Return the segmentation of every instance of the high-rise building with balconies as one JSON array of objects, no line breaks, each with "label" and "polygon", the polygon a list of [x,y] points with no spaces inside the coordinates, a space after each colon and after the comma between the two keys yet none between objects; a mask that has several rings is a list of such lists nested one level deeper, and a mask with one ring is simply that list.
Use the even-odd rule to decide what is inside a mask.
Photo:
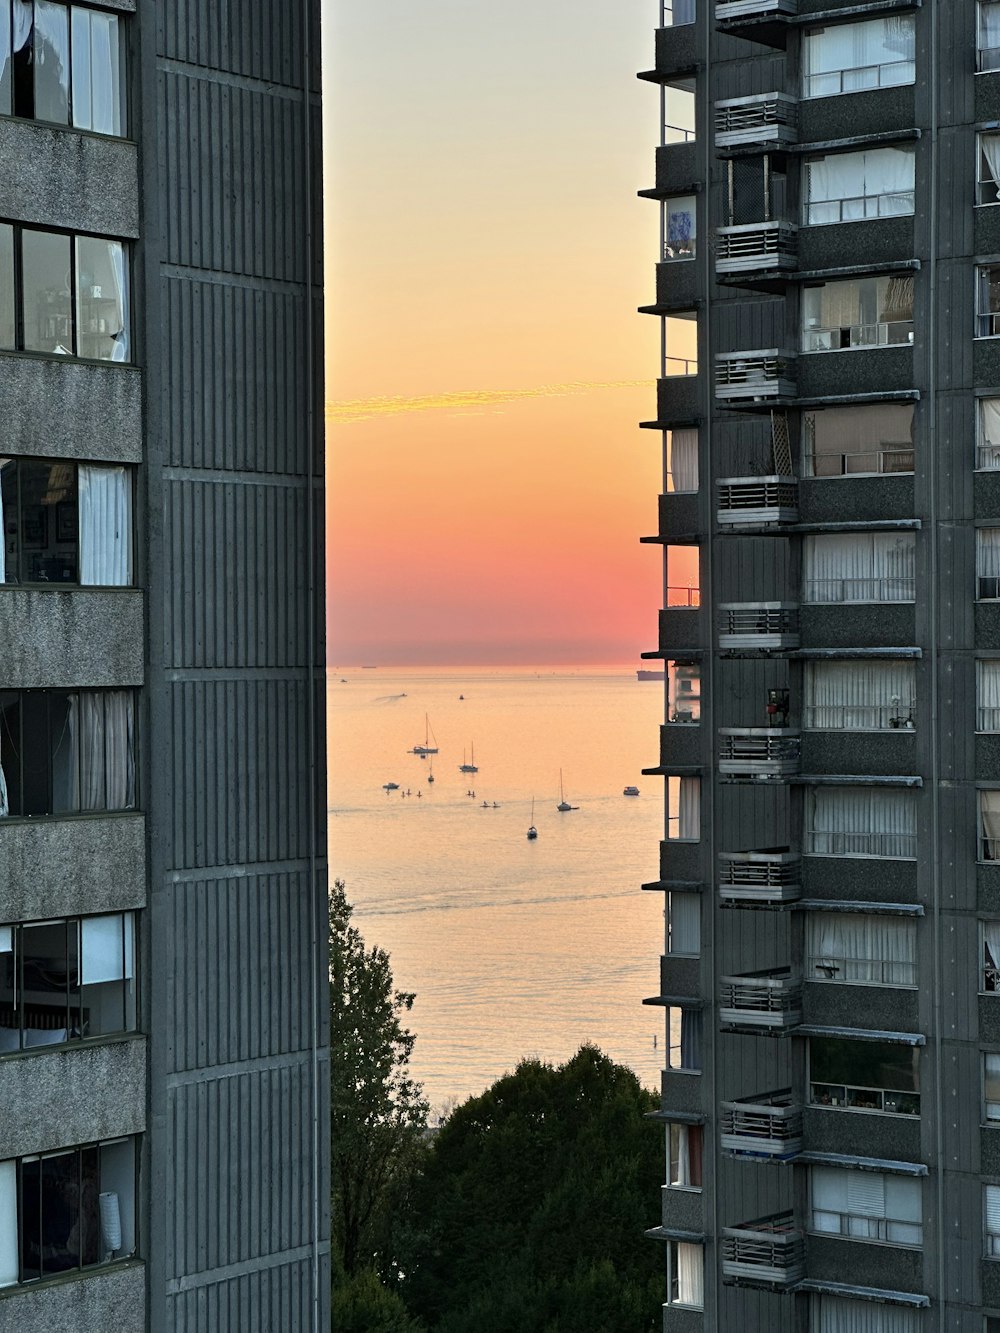
[{"label": "high-rise building with balconies", "polygon": [[0,0],[0,1332],[271,1333],[327,1328],[326,963],[322,506],[323,458],[318,0]]},{"label": "high-rise building with balconies", "polygon": [[[652,197],[663,212],[654,306],[664,330],[656,419],[643,424],[664,435],[664,481],[656,542],[664,547],[666,593],[655,657],[666,661],[668,696],[659,757],[669,805],[660,869],[667,929],[659,992],[669,1034],[660,1113],[668,1145],[662,1223],[649,1234],[666,1245],[668,1333],[997,1333],[1000,1328],[1000,3],[992,0],[676,0],[664,4],[654,69],[639,76],[661,88],[662,130]],[[695,679],[698,709],[679,704]]]}]

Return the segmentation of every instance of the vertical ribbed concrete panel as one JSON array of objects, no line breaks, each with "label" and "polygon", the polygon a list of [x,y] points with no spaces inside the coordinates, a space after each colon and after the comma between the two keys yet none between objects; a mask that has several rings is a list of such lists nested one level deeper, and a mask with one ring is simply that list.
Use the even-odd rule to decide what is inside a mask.
[{"label": "vertical ribbed concrete panel", "polygon": [[150,901],[147,958],[151,1119],[146,1155],[149,1328],[153,1333],[313,1333],[328,1327],[325,765],[322,605],[322,395],[318,0],[141,0],[144,331],[146,382]]}]

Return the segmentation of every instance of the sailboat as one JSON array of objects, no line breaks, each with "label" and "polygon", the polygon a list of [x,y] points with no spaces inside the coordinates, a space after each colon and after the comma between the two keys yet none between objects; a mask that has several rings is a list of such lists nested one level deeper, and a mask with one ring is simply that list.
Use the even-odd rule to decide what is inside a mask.
[{"label": "sailboat", "polygon": [[[418,744],[414,746],[411,753],[423,757],[439,753],[437,743],[432,730],[429,725],[429,718],[425,712],[425,741],[423,745]],[[433,738],[434,743],[432,747],[431,742]]]},{"label": "sailboat", "polygon": [[579,808],[572,805],[565,800],[563,785],[563,776],[561,768],[560,771],[560,801],[556,809],[561,812],[567,812],[575,810]]},{"label": "sailboat", "polygon": [[479,771],[475,764],[474,749],[474,743],[472,743],[471,760],[466,762],[464,749],[463,751],[463,763],[459,767],[459,771],[467,773],[475,773]]},{"label": "sailboat", "polygon": [[527,832],[527,836],[528,840],[532,840],[537,839],[538,834],[534,822],[534,797],[532,798],[531,817],[531,824]]},{"label": "sailboat", "polygon": [[435,779],[433,771],[433,760],[431,760],[430,769],[427,778],[428,783],[433,783]]}]

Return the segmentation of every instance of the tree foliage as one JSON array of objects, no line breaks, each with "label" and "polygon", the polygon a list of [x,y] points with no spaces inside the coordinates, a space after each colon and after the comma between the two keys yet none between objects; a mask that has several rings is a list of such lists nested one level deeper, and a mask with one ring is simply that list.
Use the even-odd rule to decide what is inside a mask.
[{"label": "tree foliage", "polygon": [[654,1095],[642,1089],[634,1074],[587,1045],[558,1069],[532,1059],[459,1107],[436,1134],[414,1191],[410,1230],[402,1257],[407,1307],[439,1333],[579,1333],[642,1333],[659,1325],[663,1289],[662,1252],[641,1235],[657,1214],[663,1140],[642,1117],[657,1104]]},{"label": "tree foliage", "polygon": [[[390,1281],[395,1278],[390,1236],[393,1217],[401,1209],[426,1127],[428,1107],[419,1084],[411,1077],[409,1064],[416,1037],[403,1025],[403,1016],[411,1009],[415,995],[395,989],[388,954],[377,947],[367,948],[359,930],[351,924],[353,908],[347,899],[344,882],[336,880],[329,899],[332,1203],[332,1224],[335,1269],[351,1280],[369,1270]],[[368,1278],[359,1276],[350,1299],[361,1302],[375,1298]]]}]

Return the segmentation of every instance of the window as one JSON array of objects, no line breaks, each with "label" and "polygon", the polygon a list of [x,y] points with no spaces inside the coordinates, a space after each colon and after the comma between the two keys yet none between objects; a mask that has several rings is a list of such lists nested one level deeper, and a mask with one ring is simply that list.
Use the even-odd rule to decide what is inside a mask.
[{"label": "window", "polygon": [[976,600],[1000,600],[1000,528],[976,528],[976,571],[977,575],[976,592]]},{"label": "window", "polygon": [[981,206],[1000,203],[1000,134],[983,132],[978,135],[977,204]]},{"label": "window", "polygon": [[922,1193],[920,1180],[911,1177],[842,1168],[812,1167],[810,1174],[813,1230],[856,1239],[913,1246],[922,1245]]},{"label": "window", "polygon": [[136,993],[134,981],[134,920],[132,912],[0,927],[0,1054],[131,1031],[136,1028]]},{"label": "window", "polygon": [[910,84],[915,80],[915,28],[912,16],[898,16],[815,29],[804,33],[803,75],[803,96],[807,98],[824,97],[870,89]]},{"label": "window", "polygon": [[663,146],[694,141],[695,137],[695,79],[689,78],[663,85]]},{"label": "window", "polygon": [[668,808],[667,813],[667,835],[670,840],[698,842],[700,838],[700,778],[696,776],[668,776],[667,781]]},{"label": "window", "polygon": [[977,270],[976,337],[992,337],[1000,335],[1000,265],[980,265]]},{"label": "window", "polygon": [[677,1188],[702,1189],[703,1126],[680,1123],[669,1123],[668,1130],[669,1185]]},{"label": "window", "polygon": [[915,154],[913,148],[875,148],[867,151],[827,155],[806,161],[803,221],[807,226],[914,214],[914,176]]},{"label": "window", "polygon": [[135,805],[135,715],[133,690],[60,691],[31,690],[27,691],[0,691],[0,816],[37,816],[134,809]]},{"label": "window", "polygon": [[667,1053],[667,1070],[700,1073],[702,1066],[702,1014],[700,1010],[688,1008],[671,1007],[666,1009]]},{"label": "window", "polygon": [[666,686],[667,690],[666,713],[668,723],[676,725],[697,725],[700,721],[700,665],[696,663],[670,661],[666,663]]},{"label": "window", "polygon": [[1000,1317],[984,1316],[984,1333],[1000,1333]]},{"label": "window", "polygon": [[977,69],[982,72],[1000,69],[1000,4],[995,0],[979,0],[978,8],[977,55]]},{"label": "window", "polygon": [[982,945],[982,955],[981,993],[1000,993],[1000,921],[982,921],[981,925]]},{"label": "window", "polygon": [[915,536],[914,532],[892,533],[859,533],[806,535],[803,545],[803,602],[808,603],[861,603],[912,602],[915,595]]},{"label": "window", "polygon": [[912,1310],[864,1300],[855,1300],[815,1293],[810,1298],[810,1316],[809,1333],[919,1333],[922,1326],[919,1315]]},{"label": "window", "polygon": [[694,258],[696,253],[696,199],[694,195],[676,197],[665,200],[663,204],[663,260],[668,261]]},{"label": "window", "polygon": [[816,912],[810,914],[807,921],[808,978],[817,981],[887,986],[915,986],[917,980],[916,957],[916,926],[913,920],[880,914]]},{"label": "window", "polygon": [[30,351],[123,363],[130,360],[128,257],[124,243],[106,238],[35,230],[16,224],[0,222],[0,349]]},{"label": "window", "polygon": [[889,729],[913,729],[915,722],[915,670],[913,662],[807,662],[804,674],[803,726],[808,729],[865,731]]},{"label": "window", "polygon": [[123,1138],[0,1163],[0,1286],[11,1286],[130,1257],[136,1249],[136,1165],[135,1140]]},{"label": "window", "polygon": [[913,314],[914,280],[912,276],[902,275],[831,282],[803,288],[801,347],[805,353],[911,344],[913,340]]},{"label": "window", "polygon": [[684,428],[664,432],[664,493],[696,493],[699,485],[698,432],[696,428]]},{"label": "window", "polygon": [[0,530],[4,540],[0,548],[0,584],[72,584],[96,586],[126,586],[132,583],[132,479],[130,470],[120,466],[88,465],[43,459],[0,459]]},{"label": "window", "polygon": [[984,1185],[984,1209],[985,1253],[987,1257],[994,1258],[1000,1257],[1000,1185]]},{"label": "window", "polygon": [[694,312],[669,315],[663,319],[663,377],[692,376],[698,373],[698,339],[697,318]]},{"label": "window", "polygon": [[1000,790],[988,790],[984,789],[979,791],[980,821],[980,861],[987,862],[1000,861]]},{"label": "window", "polygon": [[919,1048],[900,1044],[829,1037],[811,1038],[808,1045],[810,1103],[817,1106],[914,1116],[920,1115]]},{"label": "window", "polygon": [[909,791],[845,786],[841,787],[817,787],[807,794],[806,804],[804,849],[807,854],[825,856],[859,856],[898,859],[915,859],[917,848],[915,795]]},{"label": "window", "polygon": [[668,892],[666,904],[666,946],[668,954],[698,957],[700,952],[701,934],[701,909],[700,898],[697,893]]},{"label": "window", "polygon": [[983,1053],[983,1093],[985,1121],[1000,1121],[1000,1053]]},{"label": "window", "polygon": [[676,26],[694,23],[696,19],[696,0],[663,0],[661,27]]},{"label": "window", "polygon": [[670,1240],[667,1244],[668,1304],[687,1306],[702,1310],[704,1301],[703,1245]]},{"label": "window", "polygon": [[976,731],[986,733],[1000,732],[1000,659],[977,661],[977,716]]},{"label": "window", "polygon": [[693,545],[669,545],[664,548],[664,607],[671,609],[697,609],[700,605],[700,552],[698,547]]},{"label": "window", "polygon": [[1000,470],[1000,398],[979,398],[977,406],[976,468],[982,470]]},{"label": "window", "polygon": [[125,43],[122,21],[117,15],[43,0],[0,0],[0,114],[66,125],[106,135],[121,136],[126,133],[125,76]]},{"label": "window", "polygon": [[832,408],[802,412],[804,476],[831,477],[913,472],[914,464],[913,425],[914,410],[912,404],[877,404],[869,406]]}]

